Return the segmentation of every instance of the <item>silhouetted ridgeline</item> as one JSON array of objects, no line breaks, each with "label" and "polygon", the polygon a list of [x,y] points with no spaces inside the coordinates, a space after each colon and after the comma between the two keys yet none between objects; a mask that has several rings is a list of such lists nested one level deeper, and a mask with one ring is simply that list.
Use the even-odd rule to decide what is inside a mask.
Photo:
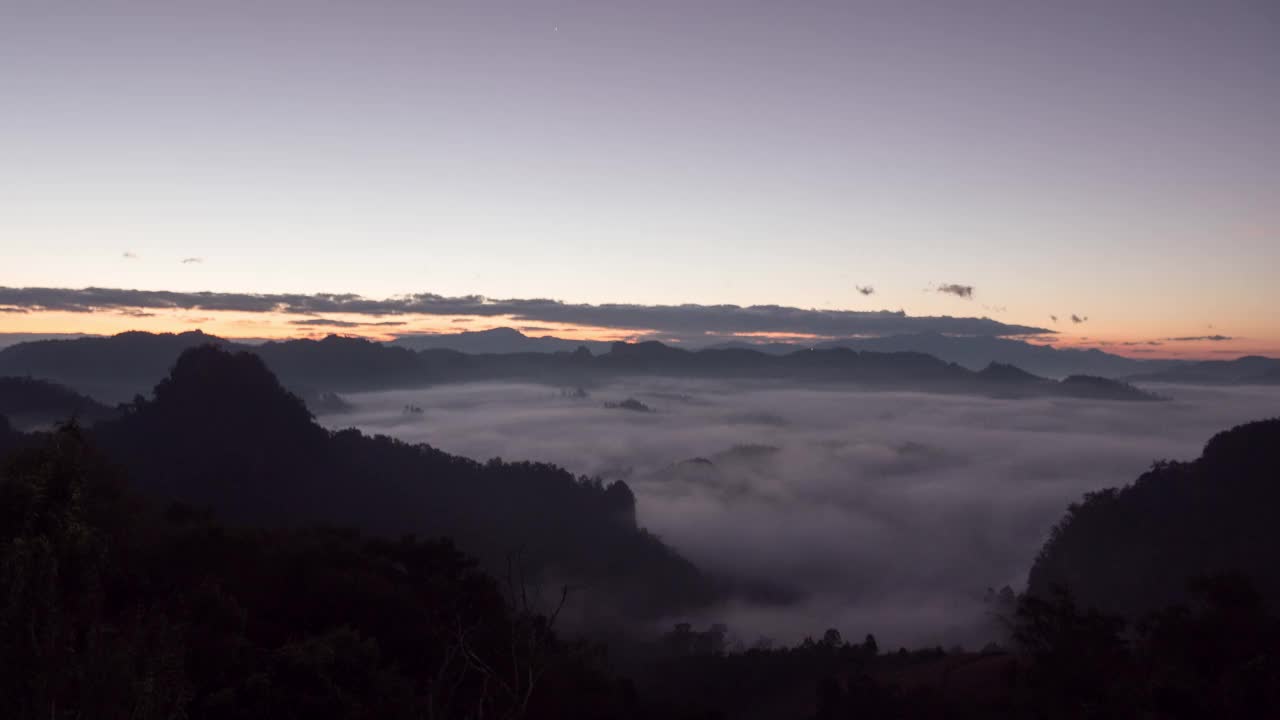
[{"label": "silhouetted ridgeline", "polygon": [[[1058,348],[1048,345],[1039,345],[1012,338],[987,336],[956,336],[933,332],[898,334],[876,337],[832,339],[811,344],[814,349],[848,348],[852,350],[876,352],[915,352],[929,354],[974,370],[980,369],[992,363],[1014,365],[1039,375],[1058,377],[1080,374],[1117,378],[1144,372],[1156,372],[1181,365],[1184,361],[1134,359],[1108,353],[1095,349]],[[800,348],[796,344],[782,343],[755,344],[736,342],[713,346],[755,349],[774,354],[787,354]]]},{"label": "silhouetted ridgeline", "polygon": [[109,402],[122,402],[149,391],[160,378],[164,377],[184,350],[206,344],[232,345],[219,338],[195,331],[178,334],[156,334],[144,332],[128,332],[109,337],[89,337],[66,340],[44,340],[21,343],[0,350],[0,375],[25,376],[47,379],[67,385],[92,397]]},{"label": "silhouetted ridgeline", "polygon": [[[977,371],[991,363],[1015,365],[1036,374],[1057,378],[1081,374],[1118,378],[1145,372],[1156,372],[1183,365],[1186,361],[1172,360],[1133,359],[1093,349],[1056,348],[1006,337],[948,335],[936,332],[894,334],[877,337],[840,338],[812,343],[755,342],[731,341],[711,345],[709,349],[748,349],[775,355],[784,355],[805,349],[847,348],[852,350],[887,353],[902,352],[924,353]],[[474,354],[571,352],[582,344],[598,355],[609,351],[609,342],[581,342],[548,336],[530,337],[512,328],[503,327],[488,330],[453,333],[403,336],[389,344],[414,350],[442,349]]]},{"label": "silhouetted ridgeline", "polygon": [[1046,596],[1054,585],[1065,586],[1083,606],[1134,616],[1186,598],[1187,579],[1224,572],[1238,572],[1251,580],[1273,607],[1280,607],[1280,528],[1275,516],[1280,504],[1280,418],[1246,424],[1216,435],[1207,444],[1201,457],[1193,462],[1159,462],[1130,486],[1091,493],[1081,503],[1072,505],[1040,553],[1029,575],[1029,591]]},{"label": "silhouetted ridgeline", "polygon": [[[1025,374],[975,372],[924,354],[857,352],[846,349],[804,350],[780,356],[744,349],[688,351],[652,342],[633,344],[615,343],[607,354],[594,355],[583,347],[575,352],[468,355],[449,350],[413,351],[357,339],[332,336],[319,341],[299,340],[237,348],[257,354],[287,386],[309,394],[413,387],[442,383],[491,380],[519,380],[575,386],[635,375],[725,379],[755,379],[808,383],[844,383],[872,389],[997,395],[1007,397],[1058,396],[1116,400],[1147,400],[1156,398],[1120,382],[1101,378],[1076,379],[1060,382]],[[203,334],[162,335],[127,333],[113,337],[25,343],[0,351],[0,373],[48,378],[102,398],[121,399],[145,392],[185,349],[215,340]],[[237,347],[224,341],[215,341],[227,348]]]},{"label": "silhouetted ridgeline", "polygon": [[0,377],[0,416],[7,416],[14,425],[31,426],[63,421],[74,417],[88,424],[112,416],[113,410],[91,398],[52,382],[26,377]]},{"label": "silhouetted ridgeline", "polygon": [[1151,372],[1130,376],[1132,380],[1150,382],[1183,383],[1187,384],[1268,385],[1280,384],[1280,359],[1257,356],[1249,356],[1227,361],[1206,361],[1186,364],[1156,372]]},{"label": "silhouetted ridgeline", "polygon": [[611,343],[604,341],[577,341],[546,335],[538,337],[529,336],[513,328],[502,327],[479,331],[466,331],[454,333],[402,335],[388,345],[415,350],[438,349],[474,354],[537,353],[572,352],[579,347],[587,347],[592,353],[603,353],[608,351]]},{"label": "silhouetted ridgeline", "polygon": [[300,399],[282,389],[257,356],[204,346],[185,352],[151,398],[130,406],[122,418],[96,425],[92,435],[106,453],[126,467],[135,486],[150,496],[211,509],[226,520],[272,526],[324,523],[351,526],[392,537],[405,533],[451,537],[493,569],[502,569],[513,552],[526,570],[562,581],[588,584],[591,590],[582,613],[620,612],[634,616],[669,612],[706,603],[716,597],[712,585],[697,569],[636,525],[634,497],[624,482],[607,485],[575,476],[549,464],[494,460],[482,463],[384,437],[368,437],[353,429],[333,433],[317,425]]}]

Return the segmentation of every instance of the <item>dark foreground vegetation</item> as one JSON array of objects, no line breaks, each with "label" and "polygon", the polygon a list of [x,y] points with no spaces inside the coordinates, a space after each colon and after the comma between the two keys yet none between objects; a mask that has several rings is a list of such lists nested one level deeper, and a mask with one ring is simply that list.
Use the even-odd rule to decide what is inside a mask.
[{"label": "dark foreground vegetation", "polygon": [[1250,423],[1216,435],[1206,445],[1201,457],[1191,462],[1157,462],[1130,486],[1087,494],[1081,503],[1071,505],[1043,548],[1029,575],[1029,591],[1044,596],[1055,586],[1069,586],[1082,604],[1131,617],[1164,602],[1188,600],[1185,578],[1231,571],[1252,579],[1267,602],[1280,608],[1280,524],[1275,516],[1280,504],[1280,418]]},{"label": "dark foreground vegetation", "polygon": [[88,446],[79,428],[68,427],[8,459],[0,494],[0,661],[6,669],[0,693],[0,715],[7,718],[263,718],[610,717],[619,715],[628,696],[620,682],[605,672],[595,649],[556,640],[548,617],[512,603],[514,597],[446,541],[372,539],[352,530],[227,528],[206,514],[178,504],[159,512],[132,493],[117,470]]},{"label": "dark foreground vegetation", "polygon": [[[793,647],[733,647],[726,627],[678,625],[665,634],[567,632],[567,615],[578,586],[546,582],[570,567],[613,588],[633,623],[653,612],[714,599],[717,588],[691,565],[636,528],[630,493],[574,478],[554,468],[518,463],[481,464],[381,438],[323,431],[253,356],[205,348],[188,352],[156,391],[90,431],[72,423],[49,433],[24,434],[0,425],[0,718],[30,718],[1260,718],[1280,716],[1280,629],[1276,617],[1275,531],[1269,524],[1280,463],[1280,420],[1255,423],[1218,435],[1195,463],[1159,465],[1130,488],[1092,496],[1068,515],[1040,556],[1027,594],[992,593],[993,643],[982,650],[881,648],[872,635],[846,642],[835,628]],[[470,560],[523,537],[539,537],[536,554]],[[1108,590],[1127,573],[1138,579]]]}]

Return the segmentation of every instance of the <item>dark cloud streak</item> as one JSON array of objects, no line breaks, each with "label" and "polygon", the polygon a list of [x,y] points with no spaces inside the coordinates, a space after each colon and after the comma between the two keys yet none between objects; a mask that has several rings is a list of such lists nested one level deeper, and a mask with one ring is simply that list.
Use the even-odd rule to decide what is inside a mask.
[{"label": "dark cloud streak", "polygon": [[126,308],[247,312],[313,316],[329,312],[373,316],[419,315],[505,317],[528,323],[557,323],[672,333],[741,333],[762,332],[803,333],[824,336],[926,332],[988,336],[1044,334],[1055,332],[1044,328],[1007,324],[989,318],[908,316],[904,311],[862,311],[806,309],[775,305],[700,305],[572,304],[550,299],[491,299],[476,295],[453,297],[424,293],[376,300],[353,294],[263,294],[159,291],[101,288],[66,289],[0,287],[0,307],[45,311],[88,312]]},{"label": "dark cloud streak", "polygon": [[400,327],[409,324],[403,321],[389,321],[367,322],[336,320],[321,318],[308,318],[310,319],[292,320],[288,323],[297,326],[311,326],[345,328],[372,327]]}]

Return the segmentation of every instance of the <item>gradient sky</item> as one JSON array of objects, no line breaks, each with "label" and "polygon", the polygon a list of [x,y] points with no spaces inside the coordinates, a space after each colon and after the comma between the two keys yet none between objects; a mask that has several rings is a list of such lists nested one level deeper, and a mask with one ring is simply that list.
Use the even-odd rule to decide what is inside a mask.
[{"label": "gradient sky", "polygon": [[[207,1],[0,2],[0,286],[279,293],[354,293],[377,298],[407,293],[560,299],[575,303],[732,303],[973,316],[1062,330],[1064,342],[1157,353],[1280,352],[1280,4],[1276,2],[649,2]],[[277,318],[0,312],[0,331],[106,331],[203,325],[223,332],[245,319],[247,336],[300,332]],[[1209,334],[1233,340],[1140,347],[1113,344]],[[936,292],[940,283],[972,285],[972,299]],[[413,329],[451,325],[428,317]]]}]

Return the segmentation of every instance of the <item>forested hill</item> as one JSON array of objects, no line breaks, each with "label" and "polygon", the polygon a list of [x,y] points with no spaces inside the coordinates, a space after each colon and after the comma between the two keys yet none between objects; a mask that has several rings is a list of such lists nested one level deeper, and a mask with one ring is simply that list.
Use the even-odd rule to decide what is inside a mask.
[{"label": "forested hill", "polygon": [[1250,579],[1273,607],[1280,608],[1280,566],[1277,562],[1280,534],[1276,513],[1280,505],[1280,418],[1245,424],[1213,436],[1199,458],[1191,462],[1158,462],[1132,485],[1088,494],[1081,503],[1073,504],[1040,553],[1029,575],[1029,591],[1044,596],[1056,584],[1069,589],[1083,606],[1134,616],[1184,599],[1188,578],[1236,571]]},{"label": "forested hill", "polygon": [[781,356],[745,349],[689,351],[655,342],[615,343],[607,353],[595,355],[584,347],[572,352],[469,355],[450,350],[410,350],[353,338],[331,336],[321,340],[296,340],[241,347],[203,334],[158,335],[127,333],[113,337],[24,343],[0,351],[0,374],[23,375],[51,379],[105,400],[124,400],[146,391],[186,348],[212,343],[255,353],[290,388],[308,394],[416,387],[440,383],[493,380],[518,380],[577,386],[637,375],[718,379],[750,379],[806,383],[839,383],[874,389],[994,395],[1004,397],[1058,396],[1110,400],[1151,400],[1155,397],[1122,382],[1087,376],[1072,376],[1060,382],[1026,373],[975,371],[920,353],[859,352],[841,348],[798,351]]},{"label": "forested hill", "polygon": [[0,667],[0,717],[15,720],[91,718],[98,720],[220,720],[228,718],[325,718],[336,720],[503,717],[517,719],[632,716],[636,693],[608,670],[600,653],[585,645],[559,641],[553,629],[556,605],[537,604],[483,573],[447,540],[372,538],[350,529],[231,528],[205,513],[147,502],[132,490],[127,473],[99,452],[76,425],[27,438],[22,449],[0,455]]},{"label": "forested hill", "polygon": [[84,423],[91,423],[112,416],[113,410],[91,398],[55,383],[28,377],[0,377],[0,416],[7,416],[13,424],[20,426],[35,426],[64,421],[73,417]]},{"label": "forested hill", "polygon": [[512,560],[524,573],[591,587],[591,594],[581,612],[647,617],[705,604],[717,596],[713,583],[661,541],[636,526],[635,499],[625,483],[600,484],[547,464],[493,460],[483,463],[384,437],[368,437],[355,430],[331,432],[316,424],[300,399],[284,390],[258,356],[204,346],[185,351],[151,397],[132,404],[121,418],[93,427],[92,437],[107,455],[122,463],[135,486],[150,496],[210,509],[228,521],[273,527],[322,523],[349,526],[392,537],[408,533],[426,537],[450,536],[501,577]]},{"label": "forested hill", "polygon": [[146,393],[166,374],[183,350],[207,344],[231,346],[226,340],[197,331],[177,334],[167,333],[127,332],[108,337],[92,337],[40,340],[16,344],[0,350],[0,375],[41,378],[64,384],[99,400],[112,403],[130,400],[136,395]]}]

